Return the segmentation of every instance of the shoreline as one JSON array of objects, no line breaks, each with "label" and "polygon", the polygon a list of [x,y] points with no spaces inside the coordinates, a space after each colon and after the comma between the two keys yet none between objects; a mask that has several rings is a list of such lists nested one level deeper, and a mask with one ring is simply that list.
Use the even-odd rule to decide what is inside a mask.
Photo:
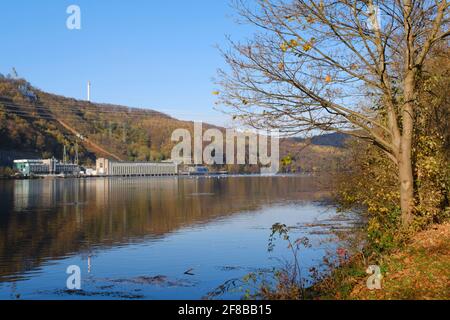
[{"label": "shoreline", "polygon": [[125,175],[124,176],[118,175],[75,176],[46,175],[42,175],[40,176],[36,175],[27,177],[23,176],[0,177],[0,181],[13,180],[30,180],[53,179],[86,179],[109,178],[160,178],[164,177],[189,178],[215,178],[238,177],[316,177],[326,173],[323,172],[319,172],[315,173],[280,173],[272,175],[262,174],[249,173],[249,174],[244,173],[236,174],[217,174],[193,175],[185,175],[181,174],[175,175],[133,175],[129,176]]}]

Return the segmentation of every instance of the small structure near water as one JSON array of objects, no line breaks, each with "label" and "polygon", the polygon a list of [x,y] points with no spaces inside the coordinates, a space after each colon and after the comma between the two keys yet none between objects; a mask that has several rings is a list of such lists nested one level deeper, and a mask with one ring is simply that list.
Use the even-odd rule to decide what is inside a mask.
[{"label": "small structure near water", "polygon": [[187,172],[188,175],[207,175],[209,174],[209,170],[207,167],[200,165],[196,165],[194,166],[189,166]]}]

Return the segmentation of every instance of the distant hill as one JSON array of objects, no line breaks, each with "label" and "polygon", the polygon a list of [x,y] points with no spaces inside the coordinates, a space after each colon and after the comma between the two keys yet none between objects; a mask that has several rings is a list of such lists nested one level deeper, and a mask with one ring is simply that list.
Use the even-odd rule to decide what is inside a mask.
[{"label": "distant hill", "polygon": [[[168,159],[175,143],[170,141],[172,132],[179,127],[193,132],[193,122],[178,120],[158,111],[116,105],[91,103],[48,93],[35,88],[23,79],[0,79],[0,133],[2,138],[0,142],[0,165],[11,165],[11,159],[21,155],[31,158],[50,157],[62,158],[65,145],[70,159],[74,159],[77,148],[80,161],[87,165],[92,165],[97,157],[104,157],[134,161],[156,161]],[[296,154],[295,160],[296,170],[313,171],[329,167],[339,153],[334,147],[341,147],[344,138],[336,134],[313,138],[310,143],[293,139],[284,139],[281,143],[281,157]],[[231,167],[230,171],[241,171],[243,168]],[[223,129],[204,123],[204,129],[212,127]],[[251,172],[256,168],[246,168]]]},{"label": "distant hill", "polygon": [[350,137],[348,134],[342,133],[327,133],[329,134],[318,135],[307,139],[301,138],[292,138],[297,141],[308,143],[319,146],[327,146],[339,148],[344,148],[346,143]]},{"label": "distant hill", "polygon": [[170,142],[170,135],[175,128],[193,128],[193,123],[180,121],[162,113],[151,110],[131,108],[121,106],[105,104],[96,104],[64,97],[47,93],[32,87],[24,80],[8,80],[2,79],[0,83],[0,132],[2,136],[0,143],[0,148],[4,153],[10,150],[36,154],[39,158],[53,156],[62,159],[63,149],[66,145],[70,157],[74,158],[77,144],[81,162],[92,163],[96,157],[102,156],[125,160],[161,160],[169,157],[172,146]]},{"label": "distant hill", "polygon": [[345,143],[347,142],[350,137],[349,135],[342,133],[329,133],[331,134],[326,134],[318,136],[316,136],[312,138],[311,139],[312,144],[316,145],[325,146],[329,146],[341,148],[345,147]]}]

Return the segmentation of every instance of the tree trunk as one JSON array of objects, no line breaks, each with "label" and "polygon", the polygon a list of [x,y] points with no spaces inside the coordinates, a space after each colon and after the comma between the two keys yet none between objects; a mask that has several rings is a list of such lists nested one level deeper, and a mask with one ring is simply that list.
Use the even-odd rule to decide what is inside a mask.
[{"label": "tree trunk", "polygon": [[400,195],[401,217],[402,223],[404,227],[408,227],[412,221],[413,217],[414,199],[414,186],[412,165],[411,156],[411,152],[403,149],[409,149],[402,147],[402,151],[400,155],[400,160],[398,163],[399,173]]},{"label": "tree trunk", "polygon": [[413,218],[414,202],[414,185],[412,163],[412,144],[414,120],[415,82],[415,70],[409,70],[406,75],[404,83],[404,98],[405,100],[402,111],[402,132],[400,148],[398,156],[398,162],[400,189],[400,200],[402,215],[401,215],[403,227],[408,227]]}]

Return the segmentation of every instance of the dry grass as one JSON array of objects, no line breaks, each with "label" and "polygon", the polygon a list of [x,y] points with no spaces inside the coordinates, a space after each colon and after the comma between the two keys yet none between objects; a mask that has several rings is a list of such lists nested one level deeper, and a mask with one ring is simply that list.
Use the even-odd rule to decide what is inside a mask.
[{"label": "dry grass", "polygon": [[352,291],[350,297],[352,299],[380,299],[384,300],[399,299],[419,299],[428,300],[443,299],[447,300],[450,299],[450,222],[445,224],[434,226],[428,230],[418,233],[407,247],[392,254],[384,258],[382,264],[383,276],[382,289],[374,291],[368,290],[364,280],[357,284]]}]

